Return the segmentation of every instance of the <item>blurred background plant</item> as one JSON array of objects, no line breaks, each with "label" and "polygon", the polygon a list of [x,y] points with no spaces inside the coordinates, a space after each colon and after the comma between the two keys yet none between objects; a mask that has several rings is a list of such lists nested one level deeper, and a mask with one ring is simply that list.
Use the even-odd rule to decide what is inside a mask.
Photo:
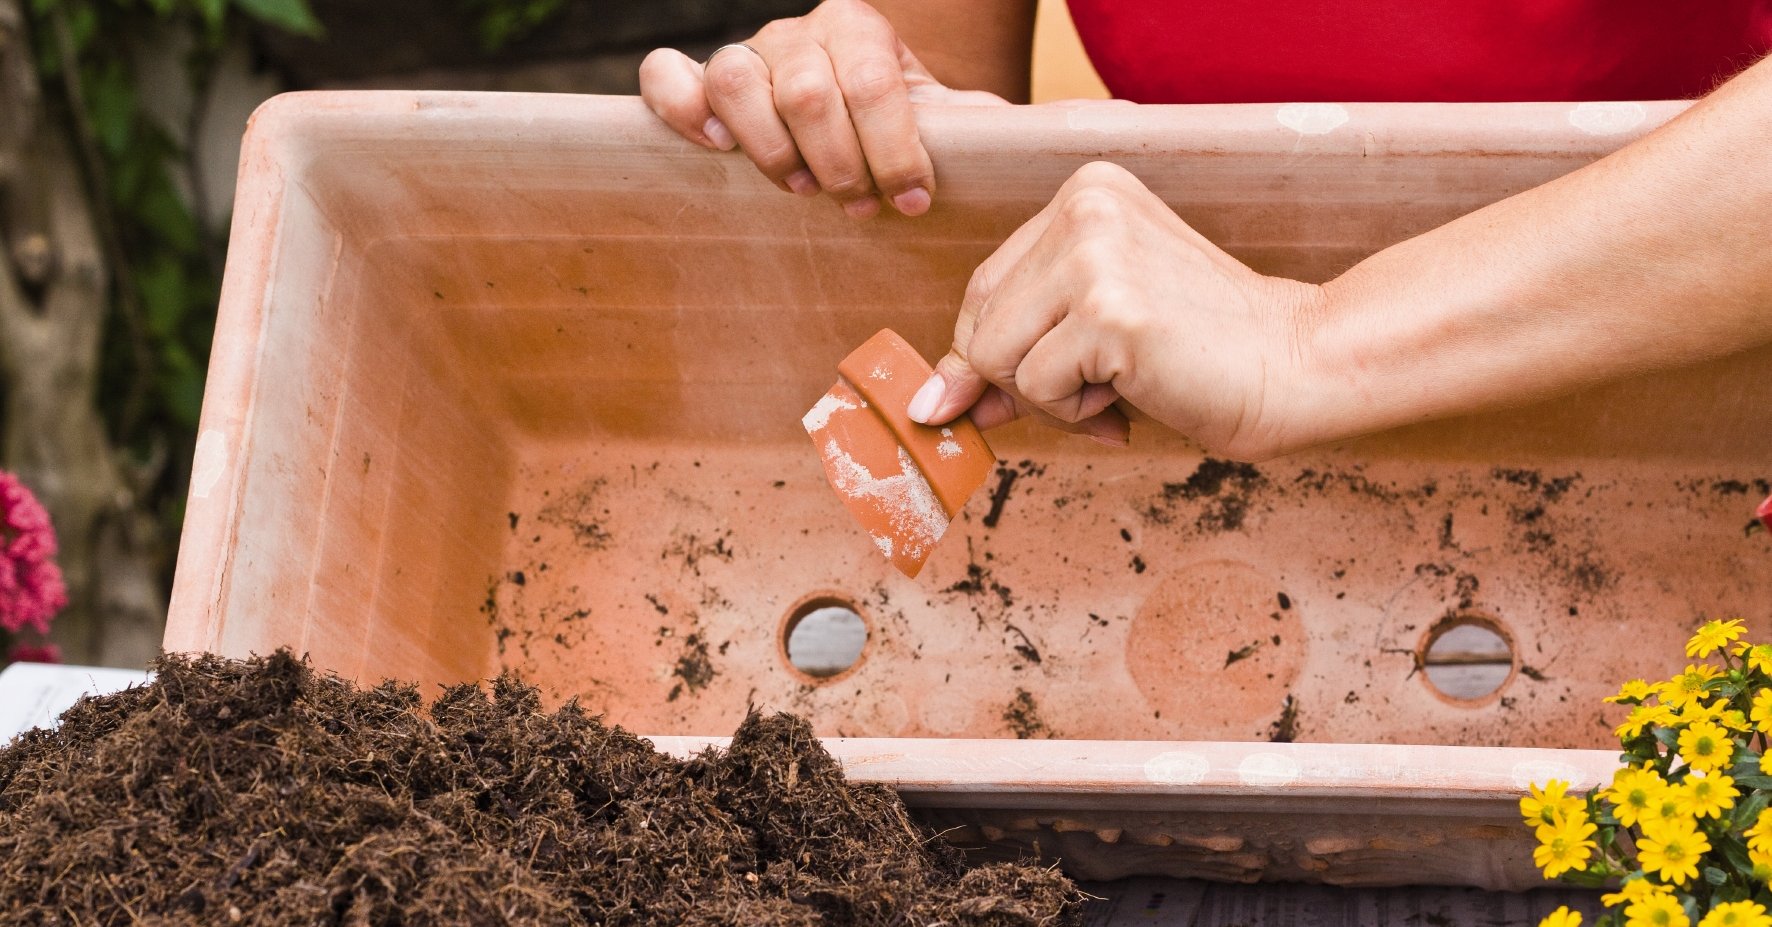
[{"label": "blurred background plant", "polygon": [[28,488],[13,475],[0,470],[0,666],[10,661],[56,662],[58,649],[44,641],[54,617],[67,603],[66,589],[55,559],[58,543],[47,513]]},{"label": "blurred background plant", "polygon": [[68,607],[51,631],[68,662],[141,667],[158,649],[182,516],[223,265],[239,140],[252,107],[278,91],[310,88],[399,88],[634,93],[638,61],[654,46],[673,45],[700,55],[772,19],[805,11],[812,0],[654,0],[646,3],[564,0],[0,0],[0,463],[34,490],[59,531]]}]

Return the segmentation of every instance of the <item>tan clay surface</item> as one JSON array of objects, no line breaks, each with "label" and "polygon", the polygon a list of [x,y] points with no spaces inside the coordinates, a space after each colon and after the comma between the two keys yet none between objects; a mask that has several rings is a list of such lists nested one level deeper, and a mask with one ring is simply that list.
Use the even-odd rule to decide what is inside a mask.
[{"label": "tan clay surface", "polygon": [[[748,702],[805,713],[825,735],[1602,747],[1615,720],[1597,702],[1625,677],[1677,671],[1681,641],[1701,616],[1728,616],[1772,592],[1766,533],[1744,533],[1772,445],[1753,417],[1772,402],[1772,352],[1610,386],[1538,407],[1409,429],[1252,467],[1209,461],[1180,441],[1139,427],[1125,452],[1019,425],[990,435],[1001,462],[915,580],[899,574],[833,498],[799,421],[849,350],[888,324],[928,358],[945,350],[968,272],[1084,162],[1109,157],[1134,171],[1204,233],[1261,270],[1323,280],[1371,251],[1586,163],[1671,117],[1680,104],[1089,106],[921,111],[942,187],[928,217],[851,223],[831,204],[780,195],[738,155],[712,155],[671,136],[636,99],[366,92],[285,96],[259,112],[246,145],[234,234],[166,645],[240,655],[288,644],[346,676],[454,682],[511,668],[642,733],[702,735],[732,730]],[[1472,701],[1444,698],[1427,685],[1420,654],[1441,622],[1488,621],[1512,643],[1512,670],[1498,692]],[[781,640],[795,606],[813,596],[849,602],[870,628],[860,664],[822,683],[790,669]],[[905,756],[991,755],[992,747],[910,741]],[[1507,778],[1505,754],[1458,753],[1474,777]],[[1419,786],[1364,760],[1349,767],[1405,798]],[[1094,828],[1099,791],[1067,815]]]}]

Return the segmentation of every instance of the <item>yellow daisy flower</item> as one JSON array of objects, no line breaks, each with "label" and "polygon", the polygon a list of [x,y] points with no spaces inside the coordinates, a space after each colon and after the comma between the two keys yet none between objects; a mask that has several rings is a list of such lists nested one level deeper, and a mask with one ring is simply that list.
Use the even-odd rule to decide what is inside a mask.
[{"label": "yellow daisy flower", "polygon": [[1744,641],[1738,644],[1734,652],[1739,657],[1752,669],[1762,673],[1772,674],[1772,644],[1764,644],[1752,645]]},{"label": "yellow daisy flower", "polygon": [[1759,763],[1759,772],[1763,775],[1772,775],[1772,751],[1768,751],[1760,756]]},{"label": "yellow daisy flower", "polygon": [[1542,790],[1536,785],[1529,786],[1529,794],[1520,799],[1520,813],[1528,826],[1557,825],[1572,814],[1581,812],[1585,804],[1580,797],[1567,794],[1568,782],[1554,779],[1546,782]]},{"label": "yellow daisy flower", "polygon": [[1647,878],[1635,878],[1621,884],[1619,892],[1602,895],[1601,900],[1602,904],[1609,908],[1622,904],[1631,905],[1653,895],[1670,893],[1671,889],[1655,883]]},{"label": "yellow daisy flower", "polygon": [[1751,846],[1748,849],[1748,857],[1752,866],[1751,877],[1759,882],[1772,884],[1772,851]]},{"label": "yellow daisy flower", "polygon": [[1692,820],[1684,814],[1682,790],[1671,785],[1666,785],[1651,798],[1648,807],[1638,816],[1638,825],[1645,829],[1651,826],[1666,823]]},{"label": "yellow daisy flower", "polygon": [[1674,722],[1677,717],[1673,711],[1665,706],[1638,705],[1632,708],[1625,722],[1615,729],[1615,735],[1621,739],[1629,739],[1639,736],[1645,728],[1651,725],[1668,725]]},{"label": "yellow daisy flower", "polygon": [[1772,733],[1772,688],[1765,688],[1756,691],[1753,696],[1751,706],[1751,718],[1757,730],[1762,733]]},{"label": "yellow daisy flower", "polygon": [[1654,694],[1654,688],[1643,679],[1635,679],[1625,682],[1617,695],[1604,697],[1603,701],[1611,703],[1631,702],[1636,703],[1642,702]]},{"label": "yellow daisy flower", "polygon": [[1636,826],[1668,786],[1654,770],[1631,767],[1623,767],[1615,773],[1611,787],[1602,793],[1602,797],[1614,805],[1616,816],[1626,826]]},{"label": "yellow daisy flower", "polygon": [[1662,881],[1673,885],[1682,886],[1696,877],[1698,860],[1712,848],[1706,835],[1698,831],[1691,819],[1677,819],[1672,821],[1650,822],[1644,825],[1644,836],[1638,845],[1638,861],[1645,872],[1657,875]]},{"label": "yellow daisy flower", "polygon": [[1537,835],[1541,843],[1534,851],[1534,862],[1543,870],[1546,877],[1553,879],[1568,871],[1585,869],[1597,844],[1590,839],[1598,827],[1581,815],[1555,825],[1543,825],[1538,830]]},{"label": "yellow daisy flower", "polygon": [[1756,849],[1772,854],[1772,807],[1760,812],[1754,824],[1742,833],[1751,849]]},{"label": "yellow daisy flower", "polygon": [[1772,927],[1772,918],[1763,906],[1753,901],[1738,901],[1718,904],[1700,920],[1699,927]]},{"label": "yellow daisy flower", "polygon": [[1571,910],[1565,906],[1561,906],[1541,921],[1539,927],[1580,927],[1582,920],[1582,913]]},{"label": "yellow daisy flower", "polygon": [[1626,927],[1690,927],[1690,920],[1685,913],[1679,901],[1670,893],[1661,893],[1646,897],[1640,901],[1626,908]]},{"label": "yellow daisy flower", "polygon": [[1729,707],[1729,702],[1723,698],[1712,701],[1695,700],[1685,704],[1673,717],[1673,723],[1689,725],[1703,721],[1711,721],[1731,729],[1745,732],[1748,728],[1747,719],[1740,711]]},{"label": "yellow daisy flower", "polygon": [[1662,702],[1679,708],[1692,700],[1708,698],[1706,684],[1720,676],[1722,671],[1708,664],[1689,664],[1684,672],[1671,679],[1661,692]]},{"label": "yellow daisy flower", "polygon": [[1740,619],[1732,619],[1726,621],[1712,620],[1701,625],[1686,645],[1685,654],[1689,657],[1707,657],[1716,650],[1722,649],[1745,632]]},{"label": "yellow daisy flower", "polygon": [[1728,767],[1733,755],[1734,743],[1725,729],[1712,722],[1697,722],[1681,732],[1678,739],[1679,753],[1692,768],[1708,772]]},{"label": "yellow daisy flower", "polygon": [[1680,785],[1682,810],[1695,818],[1718,818],[1725,811],[1734,807],[1736,798],[1741,794],[1730,776],[1719,774],[1703,776],[1690,776]]}]

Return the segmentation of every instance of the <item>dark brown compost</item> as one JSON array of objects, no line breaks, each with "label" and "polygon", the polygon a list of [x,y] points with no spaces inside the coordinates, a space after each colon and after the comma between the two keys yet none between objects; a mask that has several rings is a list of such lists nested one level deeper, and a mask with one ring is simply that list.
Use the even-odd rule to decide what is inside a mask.
[{"label": "dark brown compost", "polygon": [[0,921],[10,925],[339,925],[343,927],[459,927],[463,925],[1055,925],[1075,922],[1080,895],[1057,871],[1033,866],[964,867],[958,854],[913,822],[890,788],[848,782],[802,720],[751,713],[728,748],[680,761],[570,705],[544,712],[536,690],[506,675],[491,685],[452,687],[428,707],[413,686],[391,683],[363,691],[282,653],[251,660],[164,657],[152,684],[75,705],[57,730],[28,732],[0,752]]}]

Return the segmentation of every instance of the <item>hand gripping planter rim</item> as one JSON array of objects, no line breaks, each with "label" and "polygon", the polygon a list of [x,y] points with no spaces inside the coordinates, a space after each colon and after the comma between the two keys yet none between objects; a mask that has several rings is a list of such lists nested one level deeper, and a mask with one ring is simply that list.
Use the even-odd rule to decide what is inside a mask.
[{"label": "hand gripping planter rim", "polygon": [[[1368,253],[1592,161],[1673,117],[1684,104],[1644,103],[1642,124],[1614,135],[1585,131],[1568,104],[1351,105],[1304,133],[1275,106],[927,108],[917,114],[941,181],[929,215],[851,223],[826,202],[782,196],[737,153],[710,153],[673,136],[634,98],[364,91],[275,98],[253,118],[244,149],[230,250],[166,645],[238,656],[287,645],[346,677],[439,683],[486,678],[506,666],[676,750],[733,726],[748,699],[808,716],[856,777],[899,785],[923,814],[1004,853],[1037,846],[1088,878],[1136,873],[1519,888],[1540,884],[1515,804],[1523,785],[1554,776],[1592,785],[1616,762],[1605,740],[1594,706],[1624,677],[1664,674],[1695,613],[1732,610],[1770,594],[1764,532],[1742,537],[1746,496],[1772,449],[1756,415],[1772,403],[1772,355],[1762,351],[1504,413],[1408,429],[1245,469],[1140,427],[1124,452],[1017,423],[990,436],[1007,472],[991,495],[1000,520],[963,509],[916,579],[899,575],[832,499],[799,419],[829,385],[829,363],[888,324],[926,358],[946,349],[967,273],[1084,162],[1122,163],[1199,230],[1259,270],[1320,281]],[[1488,701],[1442,699],[1419,673],[1426,629],[1471,615],[1506,629],[1513,670]],[[848,596],[868,618],[864,657],[850,673],[813,681],[784,663],[778,632],[813,592]]]}]

